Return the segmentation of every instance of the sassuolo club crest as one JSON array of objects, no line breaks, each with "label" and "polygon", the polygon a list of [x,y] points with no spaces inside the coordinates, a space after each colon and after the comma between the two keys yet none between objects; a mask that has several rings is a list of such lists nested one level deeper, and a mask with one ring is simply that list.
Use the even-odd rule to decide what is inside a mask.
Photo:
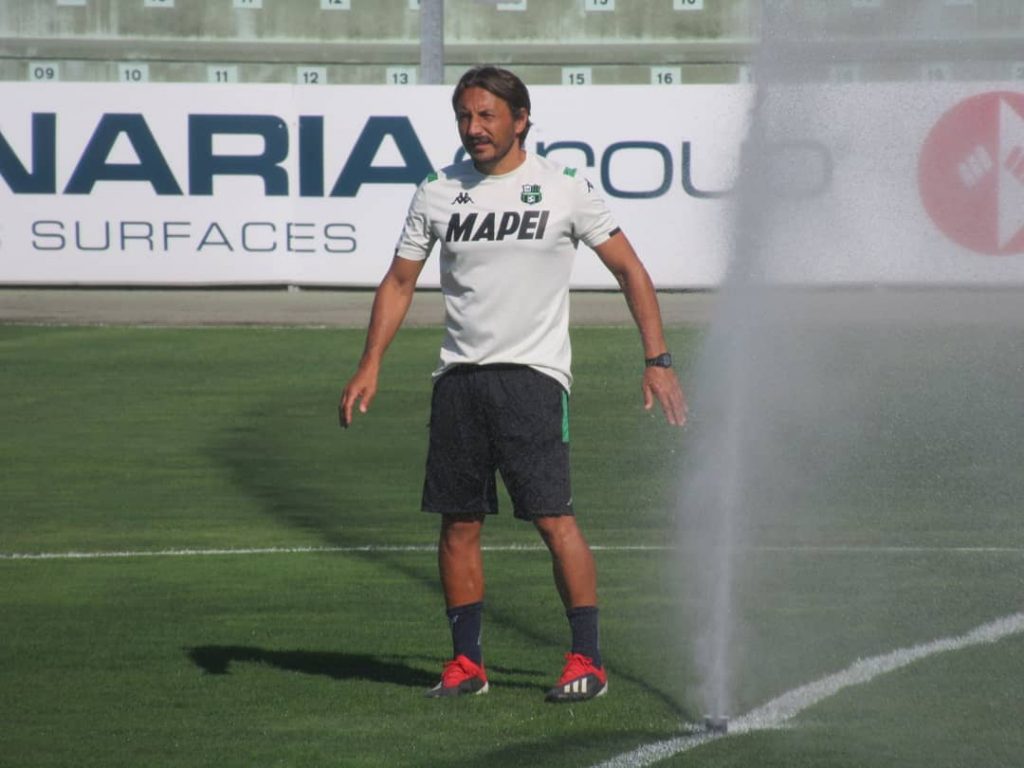
[{"label": "sassuolo club crest", "polygon": [[522,188],[521,201],[526,204],[531,205],[539,203],[542,199],[541,188],[539,185],[531,184],[524,184]]}]

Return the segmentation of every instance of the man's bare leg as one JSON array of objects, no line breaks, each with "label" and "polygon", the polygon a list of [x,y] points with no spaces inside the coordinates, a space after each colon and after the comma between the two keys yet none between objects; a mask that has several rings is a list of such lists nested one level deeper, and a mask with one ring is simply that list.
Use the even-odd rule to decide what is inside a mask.
[{"label": "man's bare leg", "polygon": [[538,517],[534,522],[551,554],[555,583],[566,610],[581,607],[597,607],[597,580],[595,563],[589,547],[573,516]]},{"label": "man's bare leg", "polygon": [[480,546],[483,518],[469,518],[444,515],[442,519],[438,552],[438,566],[447,609],[483,601],[484,595],[484,581],[482,557]]},{"label": "man's bare leg", "polygon": [[489,687],[482,661],[481,635],[484,588],[483,569],[480,541],[483,518],[443,516],[438,549],[438,566],[446,603],[446,610],[453,643],[453,659],[446,664],[441,681],[426,694],[430,698],[486,693]]},{"label": "man's bare leg", "polygon": [[565,606],[565,614],[572,632],[572,652],[566,656],[566,664],[556,685],[547,692],[546,700],[553,702],[587,701],[608,692],[608,677],[602,665],[600,644],[598,639],[597,572],[593,557],[574,516],[567,515],[558,517],[542,517],[533,521],[550,551],[556,586]]}]

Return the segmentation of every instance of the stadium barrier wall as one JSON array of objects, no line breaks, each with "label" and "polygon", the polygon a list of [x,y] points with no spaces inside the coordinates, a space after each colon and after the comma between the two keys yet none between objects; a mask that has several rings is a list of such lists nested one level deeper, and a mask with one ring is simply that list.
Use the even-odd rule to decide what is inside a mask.
[{"label": "stadium barrier wall", "polygon": [[[0,83],[0,283],[8,285],[242,285],[373,286],[389,264],[415,185],[431,170],[455,161],[460,149],[447,86],[396,87],[181,84]],[[1012,164],[1014,147],[1024,144],[1024,95],[970,83],[824,88],[814,104],[820,123],[807,125],[807,137],[771,145],[779,170],[778,197],[806,222],[800,251],[815,258],[777,266],[780,279],[816,283],[1024,283],[1023,171]],[[649,86],[535,87],[528,148],[573,167],[599,188],[661,289],[698,289],[716,286],[724,274],[731,250],[732,195],[754,95],[750,86]],[[950,151],[925,152],[960,106],[987,94],[990,103],[966,138],[944,139]],[[592,253],[582,247],[573,274],[574,288],[613,288],[616,284]],[[942,212],[960,201],[978,207],[966,216],[991,235],[963,233],[974,225]],[[768,231],[765,246],[786,252],[786,231]],[[439,280],[435,252],[420,285],[436,286]],[[922,157],[948,166],[944,175],[922,173]],[[933,204],[945,184],[956,187],[951,203]],[[857,110],[847,110],[849,89],[861,89]],[[984,199],[964,185],[980,181]]]}]

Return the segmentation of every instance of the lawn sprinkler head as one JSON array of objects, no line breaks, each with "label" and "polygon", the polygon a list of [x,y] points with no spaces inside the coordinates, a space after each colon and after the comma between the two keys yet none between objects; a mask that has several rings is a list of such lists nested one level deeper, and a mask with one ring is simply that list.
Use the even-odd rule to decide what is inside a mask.
[{"label": "lawn sprinkler head", "polygon": [[704,725],[706,732],[716,735],[725,735],[728,731],[728,717],[720,715],[714,716],[706,715],[704,719]]}]

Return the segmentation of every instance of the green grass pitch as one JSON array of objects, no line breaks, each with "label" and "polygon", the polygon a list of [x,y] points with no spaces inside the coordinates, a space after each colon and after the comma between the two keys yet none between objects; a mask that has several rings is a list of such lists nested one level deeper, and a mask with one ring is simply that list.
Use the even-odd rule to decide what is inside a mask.
[{"label": "green grass pitch", "polygon": [[[345,432],[337,427],[335,402],[361,350],[363,331],[235,328],[188,329],[0,326],[0,467],[0,690],[0,764],[14,767],[265,766],[589,766],[641,745],[677,736],[702,716],[695,694],[686,590],[671,550],[679,462],[690,433],[671,429],[640,406],[636,332],[625,328],[575,328],[572,436],[576,511],[597,555],[602,601],[602,645],[612,681],[609,696],[580,706],[546,706],[541,699],[561,667],[568,630],[550,578],[550,564],[533,531],[504,512],[485,526],[488,593],[484,637],[492,691],[466,700],[428,701],[423,696],[450,650],[434,562],[435,518],[418,512],[429,400],[429,378],[441,336],[438,329],[403,329],[386,359],[380,392],[370,412]],[[925,491],[914,487],[877,519],[844,518],[843,509],[805,535],[781,525],[771,533],[778,547],[751,554],[772,563],[759,600],[747,606],[737,706],[742,711],[866,657],[960,633],[1022,608],[1024,527],[1018,497],[997,498],[984,521],[945,508],[930,526],[915,525],[914,506]],[[934,656],[837,695],[801,713],[786,729],[718,740],[664,762],[676,766],[1024,766],[1024,635],[996,643]],[[13,554],[270,548],[329,548],[333,551],[15,560]],[[686,379],[700,340],[697,330],[670,329],[672,349]],[[858,521],[887,531],[898,550],[867,546],[836,552],[813,545],[860,544]],[[994,458],[977,475],[1019,468],[1016,456]],[[851,500],[870,496],[849,479]]]}]

